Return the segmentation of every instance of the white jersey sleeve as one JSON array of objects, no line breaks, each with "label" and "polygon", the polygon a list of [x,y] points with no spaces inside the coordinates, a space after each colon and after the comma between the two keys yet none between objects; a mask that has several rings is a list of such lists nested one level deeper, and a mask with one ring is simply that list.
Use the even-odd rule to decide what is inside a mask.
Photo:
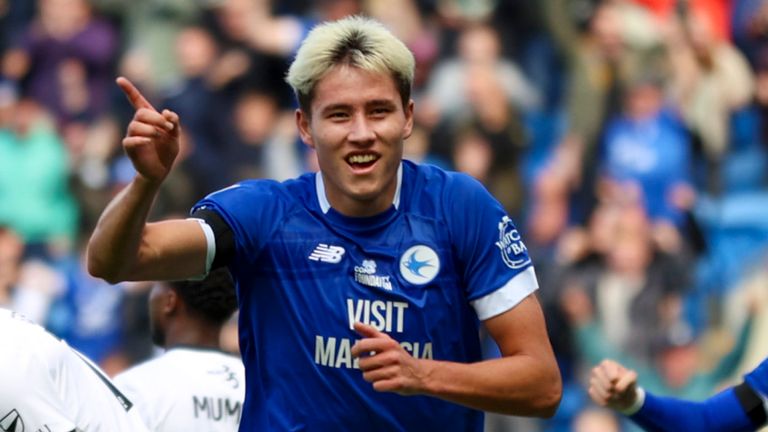
[{"label": "white jersey sleeve", "polygon": [[3,348],[0,355],[0,431],[32,431],[69,432],[74,430],[87,432],[96,431],[134,432],[146,430],[131,402],[120,392],[101,370],[64,342],[56,339],[41,327],[25,320],[11,311],[0,310],[0,344]]},{"label": "white jersey sleeve", "polygon": [[134,367],[116,376],[114,381],[130,399],[136,401],[137,408],[144,422],[151,430],[156,432],[171,431],[203,430],[213,432],[237,431],[241,418],[245,387],[244,366],[239,358],[213,350],[190,348],[173,348],[161,356]]}]

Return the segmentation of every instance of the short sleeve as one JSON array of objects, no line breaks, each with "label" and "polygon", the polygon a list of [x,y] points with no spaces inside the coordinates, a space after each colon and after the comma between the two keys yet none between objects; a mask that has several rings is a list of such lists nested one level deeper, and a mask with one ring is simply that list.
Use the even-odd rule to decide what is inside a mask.
[{"label": "short sleeve", "polygon": [[499,203],[479,182],[463,174],[451,174],[442,198],[447,204],[445,217],[448,223],[453,243],[461,265],[460,272],[467,291],[466,295],[482,321],[509,310],[538,288],[536,276],[527,249],[518,229]]},{"label": "short sleeve", "polygon": [[191,210],[191,214],[204,210],[212,211],[220,215],[232,231],[234,238],[236,255],[247,250],[249,255],[256,256],[261,250],[285,212],[286,205],[283,193],[280,188],[280,183],[268,180],[255,180],[240,183],[210,194],[196,204]]}]

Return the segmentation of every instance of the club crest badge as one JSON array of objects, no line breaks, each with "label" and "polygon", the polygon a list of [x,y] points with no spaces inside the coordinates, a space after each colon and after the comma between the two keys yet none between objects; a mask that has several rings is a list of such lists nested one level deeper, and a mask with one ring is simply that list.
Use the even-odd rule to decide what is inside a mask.
[{"label": "club crest badge", "polygon": [[432,281],[438,275],[440,268],[440,261],[436,252],[430,247],[423,245],[416,245],[408,249],[400,258],[400,270],[401,274],[406,281],[415,285],[423,285]]}]

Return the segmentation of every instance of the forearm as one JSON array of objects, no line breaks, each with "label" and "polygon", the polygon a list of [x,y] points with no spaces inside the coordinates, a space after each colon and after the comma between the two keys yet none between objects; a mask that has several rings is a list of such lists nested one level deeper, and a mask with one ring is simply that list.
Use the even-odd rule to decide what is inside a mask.
[{"label": "forearm", "polygon": [[484,411],[489,411],[512,415],[544,417],[551,417],[557,408],[561,395],[561,380],[557,366],[554,362],[527,355],[517,355],[468,364],[429,360],[420,360],[426,362],[426,371],[424,393],[436,397]]},{"label": "forearm", "polygon": [[669,432],[676,431],[726,431],[730,432],[751,431],[756,429],[744,411],[733,389],[730,388],[702,402],[693,402],[672,398],[660,397],[647,393],[642,408],[629,418],[648,431]]},{"label": "forearm", "polygon": [[145,180],[138,176],[112,200],[102,214],[89,240],[87,256],[88,270],[93,275],[111,281],[126,280],[126,275],[137,262],[142,235],[150,209],[158,191],[159,185]]}]

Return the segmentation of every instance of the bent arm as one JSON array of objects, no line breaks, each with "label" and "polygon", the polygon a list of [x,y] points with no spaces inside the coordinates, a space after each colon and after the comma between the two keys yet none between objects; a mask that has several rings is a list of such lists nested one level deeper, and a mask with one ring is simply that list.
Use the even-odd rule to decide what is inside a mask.
[{"label": "bent arm", "polygon": [[147,224],[147,217],[160,185],[137,176],[128,186],[115,197],[102,214],[88,244],[87,259],[88,269],[91,274],[113,283],[128,280],[164,280],[183,279],[203,275],[206,270],[207,243],[205,234],[198,221],[192,220],[173,220]]},{"label": "bent arm", "polygon": [[195,221],[172,221],[148,224],[147,218],[160,186],[172,168],[179,151],[179,137],[180,125],[178,115],[168,110],[158,112],[132,83],[124,77],[118,77],[116,82],[136,110],[122,143],[125,151],[137,172],[133,181],[113,199],[101,216],[88,244],[87,259],[88,270],[93,275],[114,283],[126,280],[158,280],[181,279],[203,275],[206,270],[207,240],[202,227]]},{"label": "bent arm", "polygon": [[500,348],[503,357],[470,364],[425,360],[429,363],[424,393],[484,411],[490,411],[513,415],[549,417],[555,413],[562,394],[562,384],[560,375],[545,328],[543,314],[537,299],[532,293],[513,308],[484,322],[487,329]]}]

